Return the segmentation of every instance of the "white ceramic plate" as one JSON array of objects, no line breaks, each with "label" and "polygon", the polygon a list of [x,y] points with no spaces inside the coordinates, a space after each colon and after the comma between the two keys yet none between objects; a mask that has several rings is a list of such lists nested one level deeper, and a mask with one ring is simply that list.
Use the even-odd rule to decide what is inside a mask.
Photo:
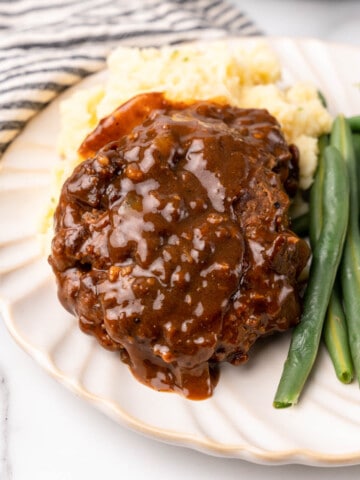
[{"label": "white ceramic plate", "polygon": [[[39,214],[47,203],[49,195],[50,171],[57,157],[54,147],[57,135],[59,98],[31,122],[6,153],[0,164],[0,282],[1,312],[13,337],[44,369],[66,386],[120,423],[157,439],[197,449],[215,455],[240,458],[259,463],[302,463],[312,465],[335,465],[360,463],[360,392],[356,383],[345,387],[336,380],[326,354],[321,349],[316,367],[298,406],[285,410],[274,410],[272,402],[287,352],[289,335],[274,338],[258,347],[248,364],[240,367],[224,366],[219,383],[212,398],[202,402],[191,402],[174,394],[154,392],[136,381],[117,356],[100,348],[94,339],[81,333],[75,320],[64,311],[57,301],[55,283],[46,260],[40,249],[36,233]],[[325,95],[333,112],[342,112],[348,115],[360,112],[360,48],[327,44],[314,40],[271,39],[271,43],[278,53],[285,68],[285,79],[291,82],[305,79],[317,84]],[[77,88],[99,81],[99,76],[83,81]]]}]

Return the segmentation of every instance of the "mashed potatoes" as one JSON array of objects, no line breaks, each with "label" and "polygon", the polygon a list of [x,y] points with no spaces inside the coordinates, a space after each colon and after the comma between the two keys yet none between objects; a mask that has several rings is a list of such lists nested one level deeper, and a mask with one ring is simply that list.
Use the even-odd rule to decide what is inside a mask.
[{"label": "mashed potatoes", "polygon": [[100,119],[109,114],[120,105],[138,93],[153,91],[163,91],[170,100],[211,99],[241,107],[265,108],[278,119],[281,125],[287,141],[296,144],[300,151],[300,188],[307,189],[311,184],[316,166],[317,150],[317,137],[330,131],[332,119],[320,100],[316,89],[313,85],[297,84],[285,89],[278,86],[281,79],[281,66],[277,58],[265,41],[253,40],[232,42],[217,42],[204,44],[167,47],[161,49],[147,48],[143,49],[119,47],[108,58],[108,77],[105,84],[78,92],[61,104],[61,129],[58,148],[63,159],[56,170],[54,205],[61,185],[81,159],[77,154],[77,150],[86,135],[96,126]]}]

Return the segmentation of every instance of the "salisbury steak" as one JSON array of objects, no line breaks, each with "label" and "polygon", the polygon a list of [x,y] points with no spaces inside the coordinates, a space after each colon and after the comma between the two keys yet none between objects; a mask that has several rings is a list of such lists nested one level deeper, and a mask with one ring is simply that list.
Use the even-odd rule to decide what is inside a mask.
[{"label": "salisbury steak", "polygon": [[136,97],[107,118],[84,142],[80,151],[93,155],[78,166],[64,185],[55,216],[55,234],[50,261],[57,278],[59,297],[64,307],[78,317],[82,330],[95,336],[104,347],[118,351],[139,380],[156,389],[177,391],[190,398],[204,398],[210,396],[217,379],[217,364],[223,360],[236,365],[247,360],[250,348],[259,337],[277,331],[283,331],[299,322],[300,306],[298,277],[309,257],[308,245],[289,230],[289,192],[296,187],[297,149],[288,147],[277,122],[266,110],[243,109],[202,101],[187,105],[168,102],[161,94],[153,93]]}]

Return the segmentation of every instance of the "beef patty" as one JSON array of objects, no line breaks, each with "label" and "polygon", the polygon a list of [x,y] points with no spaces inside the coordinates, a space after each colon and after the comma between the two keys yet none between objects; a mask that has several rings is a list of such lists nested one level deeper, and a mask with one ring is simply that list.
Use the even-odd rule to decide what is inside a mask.
[{"label": "beef patty", "polygon": [[57,279],[59,297],[65,308],[77,316],[82,330],[95,336],[103,347],[119,352],[139,380],[155,389],[176,391],[189,398],[200,399],[210,396],[217,381],[218,363],[224,361],[239,365],[247,360],[250,348],[258,338],[273,332],[281,332],[298,323],[301,309],[298,278],[309,257],[309,246],[289,230],[289,195],[296,188],[297,150],[286,144],[277,121],[265,110],[245,109],[204,101],[189,104],[168,102],[161,93],[148,93],[134,98],[100,123],[96,130],[86,138],[79,151],[90,157],[78,166],[63,187],[55,215],[55,234],[49,259]]}]

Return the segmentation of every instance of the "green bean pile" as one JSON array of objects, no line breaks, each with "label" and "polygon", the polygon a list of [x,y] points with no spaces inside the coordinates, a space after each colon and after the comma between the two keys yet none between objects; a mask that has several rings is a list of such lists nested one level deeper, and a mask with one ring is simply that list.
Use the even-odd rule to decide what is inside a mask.
[{"label": "green bean pile", "polygon": [[360,384],[360,231],[359,227],[360,181],[360,160],[360,116],[348,118],[339,115],[335,120],[329,137],[324,136],[319,139],[319,162],[313,185],[310,193],[309,212],[295,219],[293,223],[294,230],[300,235],[309,236],[313,253],[308,282],[304,298],[303,314],[300,322],[294,329],[287,357],[273,403],[275,408],[284,408],[296,404],[316,359],[321,339],[323,339],[332,360],[336,375],[342,383],[351,383],[355,374]]}]

